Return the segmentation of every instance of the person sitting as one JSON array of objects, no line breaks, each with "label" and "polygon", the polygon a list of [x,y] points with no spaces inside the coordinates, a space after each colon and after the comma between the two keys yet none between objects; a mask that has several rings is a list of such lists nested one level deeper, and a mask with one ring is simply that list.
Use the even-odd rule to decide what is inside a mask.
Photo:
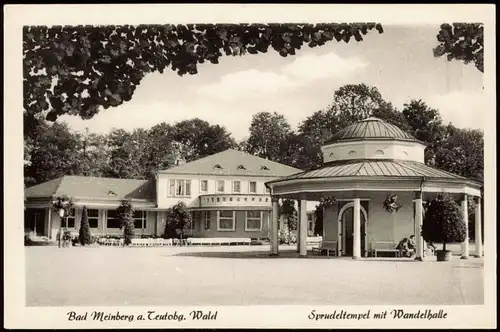
[{"label": "person sitting", "polygon": [[416,253],[416,249],[415,236],[413,235],[411,235],[408,241],[408,248],[411,254]]},{"label": "person sitting", "polygon": [[401,258],[402,257],[411,257],[411,250],[410,250],[408,245],[409,241],[408,238],[405,237],[400,241],[396,247],[397,250],[399,250]]},{"label": "person sitting", "polygon": [[427,245],[427,251],[429,251],[431,255],[435,255],[435,253],[437,249],[433,243],[432,242],[428,242]]}]

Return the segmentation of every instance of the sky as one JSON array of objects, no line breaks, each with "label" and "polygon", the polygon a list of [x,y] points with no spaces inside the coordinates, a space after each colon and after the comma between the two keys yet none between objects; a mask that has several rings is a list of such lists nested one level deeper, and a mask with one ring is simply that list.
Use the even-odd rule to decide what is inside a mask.
[{"label": "sky", "polygon": [[430,106],[438,109],[444,121],[453,123],[456,127],[482,129],[486,110],[484,105],[483,74],[472,64],[467,65],[458,61],[447,62],[444,58],[434,58],[432,48],[437,45],[436,36],[440,25],[410,26],[398,26],[384,25],[384,33],[380,34],[374,30],[365,35],[362,42],[331,42],[319,47],[311,48],[305,46],[294,56],[282,57],[272,49],[264,54],[219,58],[219,64],[199,64],[197,75],[178,76],[175,72],[167,70],[162,74],[157,73],[149,74],[142,80],[131,101],[114,108],[104,109],[90,120],[65,115],[59,119],[68,123],[73,130],[106,133],[115,128],[130,130],[137,128],[149,128],[161,122],[173,123],[197,117],[211,123],[225,126],[238,141],[247,137],[252,117],[257,112],[265,111],[283,114],[294,129],[302,121],[316,111],[326,108],[332,102],[334,91],[343,85],[363,83],[377,87],[385,100],[392,102],[398,108],[413,99],[422,99]]}]

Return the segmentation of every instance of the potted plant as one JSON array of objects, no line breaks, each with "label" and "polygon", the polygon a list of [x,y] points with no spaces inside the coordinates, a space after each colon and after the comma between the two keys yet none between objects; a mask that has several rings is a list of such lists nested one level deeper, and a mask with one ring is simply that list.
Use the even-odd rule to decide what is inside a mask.
[{"label": "potted plant", "polygon": [[446,249],[446,243],[463,242],[466,238],[466,227],[463,214],[459,206],[449,194],[441,194],[427,204],[422,227],[421,235],[426,242],[433,243],[443,243],[443,250],[436,250],[437,261],[447,261],[451,260],[451,251]]}]

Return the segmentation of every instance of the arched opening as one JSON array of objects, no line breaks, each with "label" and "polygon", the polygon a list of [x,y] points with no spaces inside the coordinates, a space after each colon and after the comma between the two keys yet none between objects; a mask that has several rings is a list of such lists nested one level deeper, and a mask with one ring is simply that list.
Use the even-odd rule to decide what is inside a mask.
[{"label": "arched opening", "polygon": [[[338,237],[339,249],[342,256],[353,256],[353,239],[354,235],[353,220],[354,204],[353,202],[349,202],[342,207],[339,212],[338,219]],[[360,235],[361,247],[361,256],[366,258],[367,246],[367,238],[366,233],[368,216],[366,211],[362,205],[360,205],[361,215],[360,213],[361,225]]]}]

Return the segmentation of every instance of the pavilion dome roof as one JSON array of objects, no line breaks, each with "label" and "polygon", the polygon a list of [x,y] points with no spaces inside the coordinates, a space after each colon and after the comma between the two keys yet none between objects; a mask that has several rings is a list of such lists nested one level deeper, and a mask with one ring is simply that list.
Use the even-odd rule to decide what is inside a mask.
[{"label": "pavilion dome roof", "polygon": [[339,131],[333,135],[331,139],[326,142],[328,144],[345,141],[372,140],[394,140],[415,142],[422,143],[411,135],[394,125],[374,117],[370,117],[359,121]]}]

